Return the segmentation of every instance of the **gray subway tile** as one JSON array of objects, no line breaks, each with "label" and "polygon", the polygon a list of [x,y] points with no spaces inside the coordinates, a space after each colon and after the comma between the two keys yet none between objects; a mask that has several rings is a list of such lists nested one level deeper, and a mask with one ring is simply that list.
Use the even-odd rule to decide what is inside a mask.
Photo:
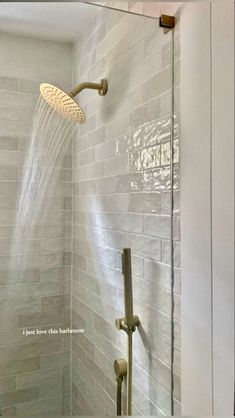
[{"label": "gray subway tile", "polygon": [[131,238],[131,244],[133,251],[134,254],[148,258],[152,259],[156,261],[160,261],[161,259],[161,243],[159,239],[157,238],[152,238],[144,236],[136,235],[131,235],[130,240]]},{"label": "gray subway tile", "polygon": [[39,369],[40,364],[40,360],[38,356],[26,359],[22,359],[12,360],[8,362],[1,362],[0,365],[1,376],[7,376],[14,375],[20,373],[24,373],[28,371],[37,370]]},{"label": "gray subway tile", "polygon": [[23,404],[18,404],[17,407],[17,415],[30,416],[37,414],[35,415],[46,415],[44,414],[52,415],[56,415],[61,413],[60,402],[60,397],[52,397],[48,399],[43,399],[25,403]]},{"label": "gray subway tile", "polygon": [[16,377],[14,376],[8,376],[10,377],[0,378],[0,393],[12,391],[16,389]]},{"label": "gray subway tile", "polygon": [[171,235],[171,220],[170,216],[147,215],[146,215],[144,217],[144,233],[149,236],[154,236],[160,238],[166,239],[170,239]]},{"label": "gray subway tile", "polygon": [[39,398],[39,390],[37,387],[34,387],[30,388],[8,392],[4,393],[5,394],[0,394],[0,405],[3,407],[11,406],[16,404],[35,400]]},{"label": "gray subway tile", "polygon": [[18,149],[18,138],[10,137],[0,136],[0,150],[17,151]]},{"label": "gray subway tile", "polygon": [[0,90],[4,90],[17,91],[18,85],[18,80],[16,78],[6,77],[0,77]]},{"label": "gray subway tile", "polygon": [[152,99],[152,98],[157,96],[171,88],[171,68],[167,68],[158,74],[148,81],[147,82],[145,88],[145,99],[148,100]]},{"label": "gray subway tile", "polygon": [[156,214],[160,213],[161,207],[161,197],[160,193],[151,192],[149,193],[130,193],[129,211],[132,212],[152,213],[156,213]]}]

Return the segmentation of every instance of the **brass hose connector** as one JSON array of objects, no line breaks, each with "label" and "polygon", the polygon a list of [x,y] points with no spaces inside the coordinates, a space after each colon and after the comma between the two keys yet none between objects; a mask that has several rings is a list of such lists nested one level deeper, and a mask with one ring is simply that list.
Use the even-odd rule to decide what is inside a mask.
[{"label": "brass hose connector", "polygon": [[125,359],[119,359],[114,361],[114,368],[115,374],[117,378],[122,378],[126,376],[127,374],[127,363]]}]

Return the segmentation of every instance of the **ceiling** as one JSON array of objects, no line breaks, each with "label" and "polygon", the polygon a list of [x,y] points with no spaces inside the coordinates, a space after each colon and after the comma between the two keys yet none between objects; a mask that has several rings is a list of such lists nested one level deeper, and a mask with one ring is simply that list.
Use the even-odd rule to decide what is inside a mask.
[{"label": "ceiling", "polygon": [[37,37],[65,42],[72,42],[78,39],[83,29],[97,12],[97,6],[86,4],[79,2],[0,2],[0,31],[11,33],[15,33],[23,35]]}]

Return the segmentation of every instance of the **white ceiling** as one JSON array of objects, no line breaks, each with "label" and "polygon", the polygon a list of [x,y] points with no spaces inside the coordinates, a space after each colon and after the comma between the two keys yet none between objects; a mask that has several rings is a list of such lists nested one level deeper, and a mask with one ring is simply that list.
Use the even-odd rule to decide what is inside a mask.
[{"label": "white ceiling", "polygon": [[0,2],[0,31],[4,31],[10,33],[14,33],[42,38],[67,42],[71,42],[77,39],[82,32],[83,29],[97,12],[97,6],[75,2]]}]

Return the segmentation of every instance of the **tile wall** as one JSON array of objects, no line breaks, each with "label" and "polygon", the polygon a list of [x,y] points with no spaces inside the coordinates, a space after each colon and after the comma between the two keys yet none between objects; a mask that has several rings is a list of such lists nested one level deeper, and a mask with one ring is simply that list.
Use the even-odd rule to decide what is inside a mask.
[{"label": "tile wall", "polygon": [[[33,250],[31,262],[22,280],[18,272],[10,276],[8,268],[10,246],[14,230],[16,202],[22,178],[22,168],[34,110],[38,95],[40,81],[52,82],[65,89],[71,89],[71,67],[72,49],[70,45],[19,36],[0,33],[0,205],[0,356],[0,411],[1,415],[69,414],[69,388],[69,370],[70,350],[69,339],[61,336],[22,336],[23,329],[44,329],[69,326],[70,310],[71,234],[71,151],[68,152],[64,160],[59,182],[53,199],[47,226],[43,232],[40,224],[37,228],[30,246]],[[33,260],[35,256],[41,267],[36,269]]]},{"label": "tile wall", "polygon": [[[72,326],[85,328],[85,335],[72,337],[72,414],[77,415],[113,415],[115,411],[115,378],[113,370],[113,360],[126,356],[126,335],[115,330],[114,319],[123,315],[123,279],[121,273],[121,251],[123,247],[131,247],[133,255],[134,310],[140,316],[141,326],[134,336],[133,415],[170,415],[170,381],[171,335],[170,300],[171,278],[170,241],[171,233],[170,210],[170,130],[172,71],[171,48],[171,33],[164,35],[156,20],[105,9],[101,9],[89,24],[82,41],[75,45],[73,58],[74,84],[84,81],[99,81],[103,76],[109,80],[109,91],[107,96],[101,98],[93,90],[81,93],[79,100],[87,115],[87,122],[77,130],[73,146],[73,263],[72,286]],[[180,413],[180,263],[179,190],[178,119],[176,114],[175,120],[174,195],[175,209],[174,224],[175,308],[175,391],[175,414]],[[176,43],[175,85],[176,103],[178,107],[178,48]]]},{"label": "tile wall", "polygon": [[[162,34],[156,21],[115,11],[97,8],[97,14],[84,34],[82,43],[77,41],[72,50],[70,45],[0,33],[0,44],[0,280],[1,315],[0,328],[0,413],[5,415],[64,414],[115,414],[114,359],[126,356],[126,335],[115,330],[114,319],[123,315],[123,280],[121,274],[120,254],[123,246],[131,246],[133,254],[133,279],[135,312],[140,316],[141,326],[134,336],[134,415],[170,414],[170,256],[170,192],[171,184],[169,174],[170,152],[169,144],[170,136],[169,118],[171,107],[171,36]],[[66,90],[71,88],[71,67],[73,56],[73,85],[82,81],[97,81],[102,77],[108,77],[110,93],[102,99],[94,91],[82,93],[79,99],[87,115],[87,122],[76,133],[73,145],[73,160],[70,149],[65,157],[46,229],[37,228],[33,245],[40,238],[40,247],[35,245],[34,255],[40,260],[41,269],[30,266],[22,282],[10,276],[8,271],[9,251],[14,228],[16,201],[22,177],[22,167],[40,82],[51,82]],[[175,414],[180,413],[180,326],[179,321],[180,297],[178,131],[178,42],[176,40],[176,98],[174,207],[175,322]],[[74,337],[72,341],[72,362],[70,362],[70,339],[63,337],[23,337],[23,329],[63,327],[85,328],[85,334]],[[72,319],[70,315],[71,263],[72,267]],[[71,236],[73,248],[71,261]]]}]

